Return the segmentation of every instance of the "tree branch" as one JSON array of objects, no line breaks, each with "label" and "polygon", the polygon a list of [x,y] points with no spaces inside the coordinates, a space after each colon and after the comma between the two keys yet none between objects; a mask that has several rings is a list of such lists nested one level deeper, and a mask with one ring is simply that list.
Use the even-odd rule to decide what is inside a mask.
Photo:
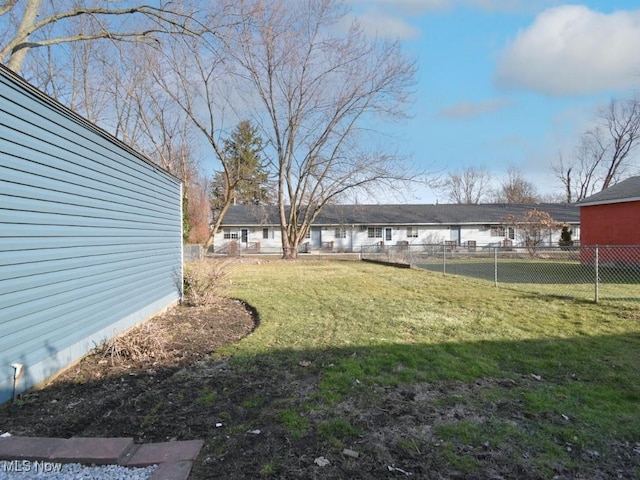
[{"label": "tree branch", "polygon": [[[115,40],[138,40],[149,37],[154,33],[164,34],[197,35],[203,34],[207,29],[192,15],[149,5],[141,5],[122,9],[98,8],[84,8],[80,7],[44,17],[38,21],[31,21],[31,17],[35,20],[37,11],[25,11],[23,21],[14,38],[5,45],[0,52],[0,61],[4,62],[8,58],[8,67],[15,71],[20,71],[24,55],[17,55],[18,53],[28,49],[78,41],[86,41],[109,38]],[[96,19],[100,17],[113,16],[124,16],[138,14],[153,20],[156,24],[165,27],[148,29],[138,32],[117,32],[101,26],[101,32],[50,38],[43,40],[31,40],[31,36],[45,27],[67,19],[84,16]],[[2,9],[5,13],[12,9],[17,2],[13,1],[6,4]],[[31,9],[38,9],[40,4],[35,4]],[[191,28],[191,23],[200,28]]]}]

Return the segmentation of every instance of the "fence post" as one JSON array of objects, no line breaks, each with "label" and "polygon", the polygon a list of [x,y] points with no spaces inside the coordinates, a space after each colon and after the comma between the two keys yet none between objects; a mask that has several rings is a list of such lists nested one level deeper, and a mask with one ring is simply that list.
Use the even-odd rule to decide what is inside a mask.
[{"label": "fence post", "polygon": [[594,257],[595,275],[595,303],[599,303],[599,248],[597,244],[595,247]]},{"label": "fence post", "polygon": [[497,287],[498,285],[498,252],[498,248],[494,246],[494,286]]},{"label": "fence post", "polygon": [[443,275],[446,275],[446,244],[443,243]]}]

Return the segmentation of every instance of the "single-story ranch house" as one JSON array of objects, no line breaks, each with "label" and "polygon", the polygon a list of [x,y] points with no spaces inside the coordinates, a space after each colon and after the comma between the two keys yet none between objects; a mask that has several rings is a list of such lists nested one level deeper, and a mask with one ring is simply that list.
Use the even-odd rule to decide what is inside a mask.
[{"label": "single-story ranch house", "polygon": [[[479,204],[475,205],[455,204],[404,204],[400,205],[327,205],[310,228],[301,252],[317,250],[336,252],[358,252],[363,247],[377,245],[426,244],[441,244],[447,241],[450,245],[474,247],[510,245],[517,246],[523,241],[514,227],[505,224],[504,219],[510,214],[521,216],[524,212],[535,209],[549,213],[555,221],[568,225],[572,231],[574,241],[578,241],[580,235],[579,208],[573,204]],[[242,206],[231,206],[214,238],[214,252],[234,254],[239,250],[257,253],[278,253],[281,249],[281,236],[277,208],[273,206]],[[551,234],[545,244],[557,247],[560,236],[560,227],[557,231]]]}]

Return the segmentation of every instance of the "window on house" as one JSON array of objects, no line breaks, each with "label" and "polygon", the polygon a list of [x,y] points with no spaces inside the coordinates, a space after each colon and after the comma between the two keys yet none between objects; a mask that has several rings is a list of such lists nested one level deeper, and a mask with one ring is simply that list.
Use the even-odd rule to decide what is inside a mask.
[{"label": "window on house", "polygon": [[498,237],[507,238],[511,240],[515,240],[515,230],[513,227],[493,226],[491,228],[491,237]]},{"label": "window on house", "polygon": [[382,238],[383,232],[383,231],[382,227],[369,227],[368,230],[368,238]]},{"label": "window on house", "polygon": [[492,226],[491,229],[491,236],[494,237],[505,237],[505,228],[501,226]]},{"label": "window on house", "polygon": [[335,229],[335,238],[340,239],[344,239],[347,237],[345,228],[340,227]]},{"label": "window on house", "polygon": [[223,238],[226,239],[238,239],[239,237],[238,231],[226,228],[225,228],[223,232]]},{"label": "window on house", "polygon": [[306,233],[305,237],[306,239],[310,239],[311,237],[311,228],[309,228]]},{"label": "window on house", "polygon": [[263,228],[263,239],[269,239],[269,228]]},{"label": "window on house", "polygon": [[409,227],[407,227],[407,237],[410,238],[417,238],[418,236],[418,232],[417,228]]}]

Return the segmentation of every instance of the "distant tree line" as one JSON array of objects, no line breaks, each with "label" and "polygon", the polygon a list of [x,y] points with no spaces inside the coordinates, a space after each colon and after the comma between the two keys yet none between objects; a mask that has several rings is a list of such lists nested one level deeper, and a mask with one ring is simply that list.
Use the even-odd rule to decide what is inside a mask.
[{"label": "distant tree line", "polygon": [[469,167],[458,171],[446,173],[445,177],[434,183],[437,189],[450,203],[463,204],[498,203],[521,204],[537,203],[544,200],[537,192],[535,185],[524,178],[524,174],[515,167],[510,166],[505,177],[494,187],[493,178],[484,167]]},{"label": "distant tree line", "polygon": [[582,134],[573,152],[567,156],[560,153],[557,159],[552,165],[552,174],[562,188],[555,194],[543,196],[539,194],[534,184],[526,179],[521,171],[513,167],[509,168],[506,176],[496,187],[491,176],[483,166],[471,166],[458,171],[450,172],[433,185],[449,202],[463,204],[492,203],[517,203],[562,202],[571,203],[580,201],[619,182],[639,172],[638,158],[635,154],[640,140],[640,97],[635,96],[627,99],[613,99],[605,106],[598,109],[594,124]]}]

